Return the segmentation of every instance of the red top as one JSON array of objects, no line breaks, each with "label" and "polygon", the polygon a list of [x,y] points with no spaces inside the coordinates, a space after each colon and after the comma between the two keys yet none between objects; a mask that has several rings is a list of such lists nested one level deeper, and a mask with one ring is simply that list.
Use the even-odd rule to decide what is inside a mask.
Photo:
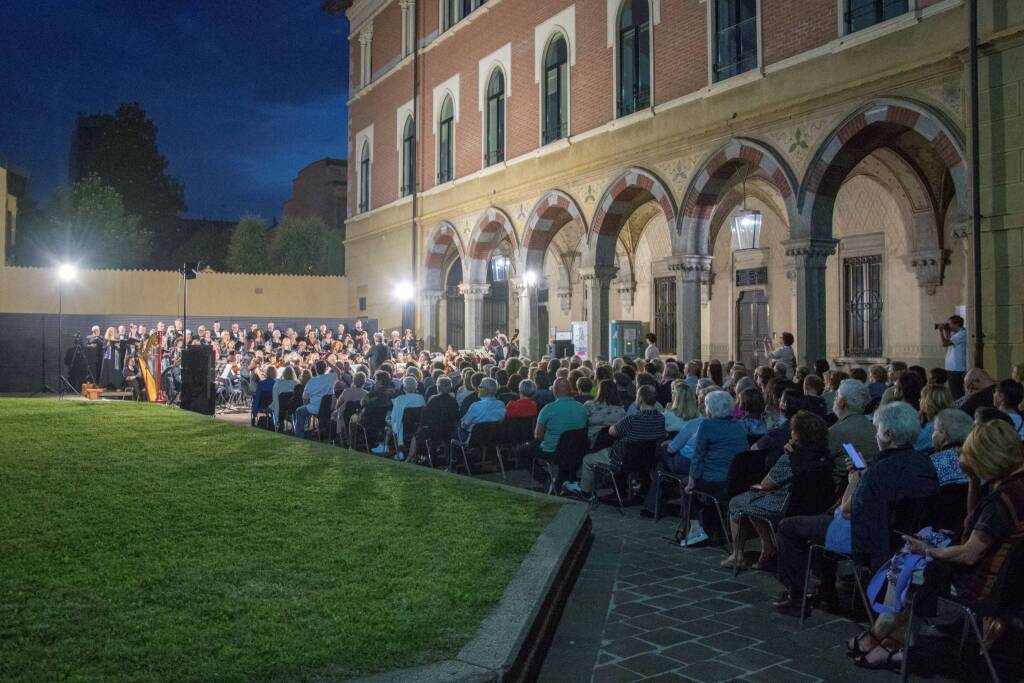
[{"label": "red top", "polygon": [[509,402],[506,406],[506,417],[512,418],[515,417],[533,417],[538,414],[537,405],[533,400],[520,398]]}]

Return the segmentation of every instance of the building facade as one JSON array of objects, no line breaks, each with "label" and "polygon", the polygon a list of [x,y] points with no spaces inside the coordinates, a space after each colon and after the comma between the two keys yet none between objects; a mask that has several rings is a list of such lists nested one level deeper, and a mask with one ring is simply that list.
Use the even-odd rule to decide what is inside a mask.
[{"label": "building facade", "polygon": [[[761,338],[794,332],[800,359],[859,364],[893,358],[941,366],[943,351],[933,324],[961,311],[971,332],[984,323],[983,358],[991,366],[1007,365],[1024,351],[1024,297],[1012,284],[1024,276],[1020,96],[1024,67],[1024,6],[1018,3],[980,2],[980,269],[975,269],[969,138],[971,105],[968,7],[962,0],[581,0],[355,0],[346,7],[350,22],[349,181],[351,188],[346,244],[352,309],[397,326],[402,310],[389,285],[404,278],[415,284],[417,329],[431,347],[475,347],[496,329],[518,329],[534,356],[553,332],[586,320],[591,354],[607,355],[610,320],[641,320],[657,333],[663,353],[758,363]],[[983,305],[973,306],[976,276]]]},{"label": "building facade", "polygon": [[344,229],[348,208],[347,185],[347,161],[327,157],[311,163],[299,171],[293,182],[292,196],[283,204],[282,218],[319,217],[329,228]]}]

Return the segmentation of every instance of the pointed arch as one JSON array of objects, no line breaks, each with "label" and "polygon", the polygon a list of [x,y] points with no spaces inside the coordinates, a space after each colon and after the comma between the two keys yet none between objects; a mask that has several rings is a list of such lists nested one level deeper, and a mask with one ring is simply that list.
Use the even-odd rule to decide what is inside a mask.
[{"label": "pointed arch", "polygon": [[668,185],[652,172],[642,168],[632,167],[622,172],[610,182],[602,194],[588,233],[583,266],[614,265],[616,243],[623,227],[634,211],[642,205],[652,201],[657,203],[669,226],[673,225],[677,218],[676,204]]},{"label": "pointed arch", "polygon": [[509,239],[513,255],[519,252],[518,239],[512,222],[504,211],[496,207],[489,207],[483,213],[473,229],[469,242],[466,261],[467,265],[465,282],[481,284],[487,282],[487,262],[503,239]]},{"label": "pointed arch", "polygon": [[451,250],[456,250],[459,261],[465,264],[466,254],[462,241],[455,227],[449,221],[442,221],[431,232],[425,244],[425,250],[424,289],[430,291],[438,291],[443,289],[443,270]]},{"label": "pointed arch", "polygon": [[735,185],[743,180],[760,179],[777,190],[785,205],[791,226],[797,214],[796,195],[798,185],[795,176],[784,159],[767,144],[747,138],[734,138],[710,155],[702,164],[694,175],[684,197],[678,229],[680,245],[686,254],[705,255],[710,254],[710,228],[715,208]]},{"label": "pointed arch", "polygon": [[573,198],[563,191],[555,189],[547,191],[534,206],[528,215],[521,253],[523,272],[531,270],[539,274],[543,272],[545,254],[558,231],[567,224],[575,222],[579,227],[582,233],[586,235],[587,225],[579,206]]},{"label": "pointed arch", "polygon": [[[860,107],[838,125],[825,139],[816,151],[800,186],[797,199],[799,209],[806,218],[801,228],[811,237],[830,238],[835,201],[842,183],[863,159],[879,148],[891,148],[909,161],[921,177],[927,181],[928,169],[938,168],[940,173],[951,178],[958,210],[964,211],[969,204],[963,135],[942,113],[923,103],[903,98],[884,98],[870,101]],[[932,181],[929,188],[938,215],[943,210],[945,201]]]}]

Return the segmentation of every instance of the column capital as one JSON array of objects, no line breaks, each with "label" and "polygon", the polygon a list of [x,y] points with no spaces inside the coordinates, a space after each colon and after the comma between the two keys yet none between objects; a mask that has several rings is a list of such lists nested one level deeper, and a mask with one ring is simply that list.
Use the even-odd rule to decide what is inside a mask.
[{"label": "column capital", "polygon": [[425,302],[435,303],[439,301],[444,296],[444,292],[441,290],[427,289],[422,291],[421,296]]},{"label": "column capital", "polygon": [[835,254],[839,240],[828,238],[798,238],[783,242],[786,256],[792,257],[807,266],[824,268],[828,256]]},{"label": "column capital", "polygon": [[910,256],[910,264],[915,270],[919,286],[923,288],[930,295],[934,294],[943,281],[943,271],[946,259],[946,252],[940,248],[916,250]]},{"label": "column capital", "polygon": [[465,298],[481,298],[490,292],[490,284],[464,283],[457,286],[460,292]]},{"label": "column capital", "polygon": [[585,283],[597,281],[605,285],[610,285],[611,281],[615,278],[618,272],[618,268],[614,266],[592,266],[588,267],[582,267],[578,269],[578,273],[581,280]]},{"label": "column capital", "polygon": [[678,257],[667,265],[669,271],[676,272],[689,272],[693,271],[702,272],[710,272],[713,257],[707,255],[689,254]]},{"label": "column capital", "polygon": [[403,12],[407,12],[411,10],[415,7],[415,0],[399,0],[400,7]]},{"label": "column capital", "polygon": [[373,27],[372,21],[366,23],[363,28],[360,29],[359,34],[359,41],[362,46],[366,46],[371,43],[373,34]]},{"label": "column capital", "polygon": [[538,290],[544,288],[545,286],[544,278],[538,276],[532,284],[528,284],[524,276],[518,276],[510,279],[510,284],[515,291],[521,296],[527,295],[530,289]]}]

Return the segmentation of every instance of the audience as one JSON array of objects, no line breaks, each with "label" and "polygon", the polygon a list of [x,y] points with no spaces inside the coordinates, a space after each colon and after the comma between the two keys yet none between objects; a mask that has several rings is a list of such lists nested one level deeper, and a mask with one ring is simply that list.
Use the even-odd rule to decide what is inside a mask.
[{"label": "audience", "polygon": [[519,398],[511,400],[506,403],[506,417],[511,418],[529,418],[536,417],[538,413],[538,407],[536,401],[534,400],[537,390],[536,384],[527,378],[518,383]]}]

